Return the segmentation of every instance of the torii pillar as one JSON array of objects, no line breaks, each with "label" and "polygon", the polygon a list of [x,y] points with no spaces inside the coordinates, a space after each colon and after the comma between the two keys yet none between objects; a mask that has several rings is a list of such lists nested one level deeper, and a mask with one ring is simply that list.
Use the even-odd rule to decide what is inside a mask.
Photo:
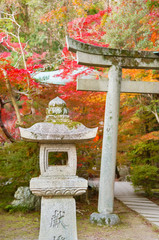
[{"label": "torii pillar", "polygon": [[67,44],[69,51],[76,52],[78,64],[82,64],[87,66],[104,67],[110,67],[108,75],[109,81],[105,79],[101,80],[88,79],[84,81],[84,79],[79,80],[78,85],[78,90],[103,91],[108,91],[106,103],[104,127],[103,140],[102,153],[99,188],[98,211],[100,213],[93,213],[91,216],[91,222],[104,223],[109,225],[113,225],[119,222],[119,219],[117,215],[113,214],[114,194],[114,184],[115,176],[116,158],[119,114],[120,96],[120,92],[147,93],[159,93],[159,83],[155,82],[151,82],[122,81],[122,68],[137,69],[159,69],[159,53],[143,51],[134,51],[106,48],[89,45],[67,37]]}]

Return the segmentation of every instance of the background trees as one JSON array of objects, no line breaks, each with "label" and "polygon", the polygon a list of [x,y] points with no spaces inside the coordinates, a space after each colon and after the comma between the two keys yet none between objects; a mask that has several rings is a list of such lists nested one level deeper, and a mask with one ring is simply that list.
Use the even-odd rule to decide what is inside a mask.
[{"label": "background trees", "polygon": [[[54,1],[22,0],[10,0],[4,1],[2,0],[0,4],[0,107],[0,123],[1,129],[0,136],[1,144],[9,140],[19,139],[19,134],[17,125],[29,126],[38,121],[42,121],[45,116],[45,109],[49,101],[57,95],[62,97],[66,101],[70,111],[70,115],[72,119],[82,122],[89,127],[99,126],[99,132],[97,138],[87,145],[79,146],[79,156],[78,163],[80,174],[86,177],[95,176],[99,174],[95,169],[99,169],[102,137],[105,97],[105,93],[81,92],[76,90],[76,79],[79,74],[74,75],[70,82],[63,87],[42,85],[34,80],[34,73],[37,71],[46,70],[63,69],[62,78],[70,78],[72,71],[80,67],[76,62],[75,55],[69,52],[65,46],[65,38],[66,34],[83,42],[108,47],[123,48],[159,51],[159,45],[158,10],[159,6],[158,1],[154,1],[147,0],[143,1],[135,0],[110,1],[82,0]],[[121,99],[121,103],[117,160],[119,164],[127,164],[135,169],[135,165],[150,165],[158,167],[158,152],[159,130],[158,126],[159,120],[159,104],[158,95],[130,95],[122,94]],[[123,78],[133,80],[150,81],[154,80],[158,81],[159,77],[158,71],[128,70],[123,70]],[[107,69],[99,68],[96,77],[99,78],[101,74],[107,76]],[[93,72],[93,68],[85,68],[81,74],[89,74]],[[135,163],[134,159],[139,159]],[[152,149],[148,151],[145,149]]]}]

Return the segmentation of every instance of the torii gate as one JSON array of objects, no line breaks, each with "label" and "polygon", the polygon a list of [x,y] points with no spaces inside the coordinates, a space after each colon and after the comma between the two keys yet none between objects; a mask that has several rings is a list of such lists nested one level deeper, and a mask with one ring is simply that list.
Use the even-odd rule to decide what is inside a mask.
[{"label": "torii gate", "polygon": [[109,215],[109,221],[113,221],[110,216],[113,212],[114,194],[114,184],[115,176],[116,156],[117,145],[118,125],[119,111],[120,99],[120,92],[139,93],[152,93],[159,94],[159,83],[157,82],[122,81],[122,68],[135,69],[154,69],[159,70],[159,52],[138,51],[134,51],[115,49],[100,47],[83,43],[73,39],[67,37],[67,46],[69,51],[76,52],[78,64],[82,64],[87,66],[104,67],[110,67],[109,71],[108,76],[109,81],[105,79],[100,80],[90,79],[79,79],[77,90],[104,91],[108,91],[107,96],[105,112],[104,130],[103,137],[102,155],[101,164],[101,168],[99,188],[98,210],[99,214],[98,215],[93,215],[96,221],[100,221],[103,217]]}]

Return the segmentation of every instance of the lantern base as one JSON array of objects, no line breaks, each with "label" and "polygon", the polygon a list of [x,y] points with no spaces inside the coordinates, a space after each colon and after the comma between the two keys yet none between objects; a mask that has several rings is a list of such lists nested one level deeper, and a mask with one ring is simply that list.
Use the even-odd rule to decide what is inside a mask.
[{"label": "lantern base", "polygon": [[40,229],[39,240],[77,240],[77,236],[76,217],[76,206],[74,198],[70,196],[71,197],[58,197],[48,198],[42,197],[41,206],[41,216]]}]

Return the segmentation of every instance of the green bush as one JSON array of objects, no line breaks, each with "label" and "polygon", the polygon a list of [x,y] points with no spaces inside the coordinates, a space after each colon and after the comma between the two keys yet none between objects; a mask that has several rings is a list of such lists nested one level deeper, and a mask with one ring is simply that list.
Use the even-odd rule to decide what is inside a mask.
[{"label": "green bush", "polygon": [[39,147],[37,143],[33,143],[21,141],[13,143],[9,144],[7,144],[6,145],[0,148],[0,192],[7,192],[14,193],[16,189],[20,186],[28,186],[31,178],[39,175]]},{"label": "green bush", "polygon": [[156,185],[159,181],[159,154],[158,155],[159,149],[159,141],[157,140],[147,140],[147,141],[139,143],[132,147],[131,149],[128,156],[130,160],[131,166],[131,179],[134,186],[137,187],[139,186],[142,187],[146,194],[150,195],[151,193],[152,195],[152,188],[155,188]]},{"label": "green bush", "polygon": [[155,166],[151,166],[147,164],[143,165],[140,165],[132,167],[131,174],[131,178],[132,182],[135,187],[142,187],[145,192],[147,195],[151,195],[152,193],[152,189],[155,188],[157,182],[158,172],[158,168]]},{"label": "green bush", "polygon": [[4,210],[10,213],[16,212],[20,212],[27,213],[32,211],[33,210],[35,209],[30,209],[26,206],[18,206],[8,205],[4,207]]}]

